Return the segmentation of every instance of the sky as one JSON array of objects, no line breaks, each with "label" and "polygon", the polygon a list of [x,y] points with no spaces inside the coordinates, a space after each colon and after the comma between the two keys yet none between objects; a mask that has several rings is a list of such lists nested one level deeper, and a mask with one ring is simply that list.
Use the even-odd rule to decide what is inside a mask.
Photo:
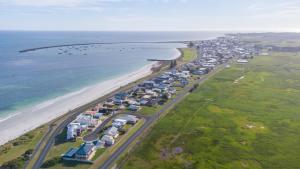
[{"label": "sky", "polygon": [[36,30],[91,31],[246,31],[250,32],[263,31],[271,31],[300,32],[300,0],[0,0],[0,30]]}]

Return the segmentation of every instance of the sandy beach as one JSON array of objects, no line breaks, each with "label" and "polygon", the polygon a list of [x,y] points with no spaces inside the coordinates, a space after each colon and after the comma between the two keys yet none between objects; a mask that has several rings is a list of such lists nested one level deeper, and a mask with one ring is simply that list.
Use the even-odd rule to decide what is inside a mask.
[{"label": "sandy beach", "polygon": [[158,64],[155,62],[146,66],[145,66],[138,70],[111,80],[108,80],[95,85],[84,88],[80,90],[42,103],[30,108],[26,109],[0,121],[0,145],[2,145],[9,141],[14,139],[29,131],[34,129],[64,114],[70,110],[81,106],[99,98],[119,88],[137,80],[151,74],[152,73],[151,69],[154,64]]}]

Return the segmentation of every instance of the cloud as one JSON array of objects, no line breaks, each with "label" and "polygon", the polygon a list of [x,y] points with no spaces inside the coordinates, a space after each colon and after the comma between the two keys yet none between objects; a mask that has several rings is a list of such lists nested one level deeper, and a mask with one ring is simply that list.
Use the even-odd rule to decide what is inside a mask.
[{"label": "cloud", "polygon": [[292,0],[287,1],[277,0],[278,1],[273,1],[273,3],[270,3],[270,1],[261,1],[257,3],[254,3],[248,6],[248,8],[247,8],[249,13],[252,18],[263,18],[267,19],[268,18],[272,19],[277,18],[284,18],[295,17],[300,15],[300,1]]},{"label": "cloud", "polygon": [[28,6],[45,7],[50,7],[48,6],[57,7],[72,7],[81,5],[84,1],[82,0],[2,0],[1,2],[0,0],[0,4],[4,5],[19,6]]},{"label": "cloud", "polygon": [[71,7],[88,6],[92,7],[104,5],[110,3],[108,4],[115,3],[123,3],[150,2],[161,2],[165,3],[174,2],[178,2],[185,3],[189,1],[187,0],[0,0],[0,6],[6,5],[17,6],[24,6],[43,7]]}]

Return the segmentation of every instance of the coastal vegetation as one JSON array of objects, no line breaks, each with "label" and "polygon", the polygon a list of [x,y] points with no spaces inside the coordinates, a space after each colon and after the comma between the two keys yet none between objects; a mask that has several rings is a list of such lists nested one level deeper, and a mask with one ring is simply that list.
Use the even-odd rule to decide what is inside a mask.
[{"label": "coastal vegetation", "polygon": [[246,65],[233,65],[229,68],[224,70],[220,73],[200,86],[182,102],[178,105],[156,124],[148,135],[126,160],[123,167],[127,169],[152,168],[247,168],[255,169],[266,168],[298,168],[300,159],[300,125],[299,121],[300,117],[300,90],[299,86],[300,78],[300,54],[284,52],[286,53],[272,53],[268,56],[259,56]]},{"label": "coastal vegetation", "polygon": [[22,168],[25,163],[30,157],[33,152],[33,150],[40,140],[46,131],[48,127],[42,126],[32,131],[25,134],[20,137],[9,142],[1,146],[0,147],[0,166],[4,167],[13,166],[16,168]]}]

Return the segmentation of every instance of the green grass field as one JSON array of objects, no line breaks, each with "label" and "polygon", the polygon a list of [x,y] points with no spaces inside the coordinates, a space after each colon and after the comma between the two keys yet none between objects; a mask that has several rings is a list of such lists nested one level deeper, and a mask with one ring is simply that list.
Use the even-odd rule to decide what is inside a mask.
[{"label": "green grass field", "polygon": [[[149,134],[127,159],[124,168],[129,169],[151,169],[180,168],[231,169],[247,168],[252,169],[298,169],[300,164],[300,54],[282,53],[276,53],[268,56],[257,57],[248,64],[243,66],[234,64],[231,68],[224,70],[206,82],[171,111],[155,125]],[[245,77],[236,83],[234,81],[243,76]]]},{"label": "green grass field", "polygon": [[183,57],[182,58],[183,62],[189,62],[197,58],[196,50],[192,48],[184,48],[182,49],[181,50],[183,54]]}]

